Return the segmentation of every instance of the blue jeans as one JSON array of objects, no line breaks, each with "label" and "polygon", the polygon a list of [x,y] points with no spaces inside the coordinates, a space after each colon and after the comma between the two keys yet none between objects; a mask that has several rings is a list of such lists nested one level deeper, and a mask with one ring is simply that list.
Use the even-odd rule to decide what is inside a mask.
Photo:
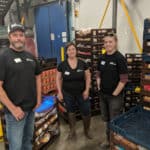
[{"label": "blue jeans", "polygon": [[15,118],[12,114],[8,113],[5,114],[6,126],[6,132],[9,145],[9,150],[32,150],[32,141],[34,129],[34,112],[30,111],[32,112],[25,112],[25,116],[22,120],[18,121]]},{"label": "blue jeans", "polygon": [[76,107],[77,105],[80,111],[82,116],[89,116],[91,112],[90,104],[90,100],[89,99],[85,100],[84,100],[82,95],[77,95],[75,96],[70,94],[65,91],[63,91],[63,95],[66,106],[68,112],[73,113],[77,112],[76,111]]}]

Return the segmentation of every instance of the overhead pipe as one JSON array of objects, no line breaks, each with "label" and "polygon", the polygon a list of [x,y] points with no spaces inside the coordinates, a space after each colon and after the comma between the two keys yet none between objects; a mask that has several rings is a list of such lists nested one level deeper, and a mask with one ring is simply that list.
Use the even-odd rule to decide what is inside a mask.
[{"label": "overhead pipe", "polygon": [[114,30],[115,28],[117,33],[117,6],[118,6],[117,3],[118,5],[118,0],[113,0],[113,4],[112,13],[112,27]]},{"label": "overhead pipe", "polygon": [[74,38],[74,32],[73,34],[74,28],[74,0],[68,0],[67,3],[67,20],[68,34],[68,41],[72,41]]}]

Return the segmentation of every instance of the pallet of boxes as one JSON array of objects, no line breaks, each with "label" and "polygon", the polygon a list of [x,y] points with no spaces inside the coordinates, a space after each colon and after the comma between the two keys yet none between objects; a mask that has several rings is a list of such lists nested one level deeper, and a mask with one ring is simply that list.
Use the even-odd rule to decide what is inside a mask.
[{"label": "pallet of boxes", "polygon": [[131,109],[133,107],[140,104],[141,102],[141,77],[142,61],[142,54],[137,54],[139,53],[135,54],[128,53],[124,56],[126,56],[128,72],[128,81],[125,87],[124,94],[124,110],[127,111]]}]

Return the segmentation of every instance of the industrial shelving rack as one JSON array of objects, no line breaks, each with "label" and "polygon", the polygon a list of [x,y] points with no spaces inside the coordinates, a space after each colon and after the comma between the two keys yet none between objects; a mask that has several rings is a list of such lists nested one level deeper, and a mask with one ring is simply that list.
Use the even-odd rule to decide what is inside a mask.
[{"label": "industrial shelving rack", "polygon": [[127,62],[128,74],[128,78],[129,78],[128,82],[125,87],[124,94],[124,107],[125,111],[127,111],[131,108],[139,104],[140,104],[141,100],[140,91],[141,87],[140,85],[141,77],[142,61],[142,54],[133,54],[127,53],[125,57],[126,57]]},{"label": "industrial shelving rack", "polygon": [[150,84],[150,18],[148,18],[144,20],[144,24],[143,39],[143,64],[142,68],[141,83],[142,90],[141,97],[143,101],[142,101],[145,108],[150,109],[150,88],[149,90]]},{"label": "industrial shelving rack", "polygon": [[148,18],[144,20],[144,25],[143,38],[143,52],[146,53],[150,53],[150,18]]}]

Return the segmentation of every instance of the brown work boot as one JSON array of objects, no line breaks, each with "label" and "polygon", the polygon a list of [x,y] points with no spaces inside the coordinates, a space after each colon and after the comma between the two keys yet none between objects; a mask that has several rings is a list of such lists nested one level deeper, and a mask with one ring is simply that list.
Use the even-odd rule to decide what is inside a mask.
[{"label": "brown work boot", "polygon": [[84,131],[85,136],[89,139],[93,139],[92,135],[88,132],[90,132],[90,128],[91,116],[90,115],[88,116],[82,116],[83,119]]},{"label": "brown work boot", "polygon": [[109,141],[105,139],[101,144],[100,146],[103,150],[107,150],[110,146],[110,145]]},{"label": "brown work boot", "polygon": [[104,124],[106,131],[106,136],[104,140],[101,144],[102,145],[100,145],[103,150],[106,150],[110,148],[110,138],[108,126],[108,122],[104,122]]},{"label": "brown work boot", "polygon": [[76,125],[76,117],[74,113],[68,113],[68,119],[70,130],[68,137],[68,140],[75,140],[76,138],[75,123]]}]

